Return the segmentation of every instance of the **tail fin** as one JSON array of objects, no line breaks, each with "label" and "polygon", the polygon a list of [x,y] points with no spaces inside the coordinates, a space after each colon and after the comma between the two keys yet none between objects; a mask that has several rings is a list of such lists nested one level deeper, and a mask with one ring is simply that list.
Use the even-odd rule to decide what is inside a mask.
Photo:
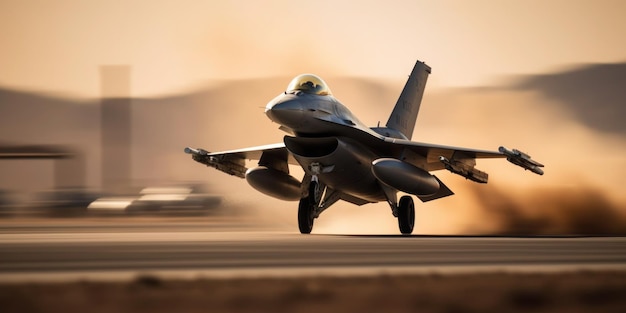
[{"label": "tail fin", "polygon": [[411,139],[415,125],[428,76],[431,72],[431,68],[423,62],[417,61],[392,112],[386,125],[389,128],[396,130],[400,132],[409,139]]}]

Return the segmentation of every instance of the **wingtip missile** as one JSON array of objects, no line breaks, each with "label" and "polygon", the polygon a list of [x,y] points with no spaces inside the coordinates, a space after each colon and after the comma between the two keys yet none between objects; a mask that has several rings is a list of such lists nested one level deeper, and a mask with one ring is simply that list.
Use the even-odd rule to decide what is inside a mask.
[{"label": "wingtip missile", "polygon": [[531,156],[519,150],[515,149],[509,150],[505,147],[501,146],[498,151],[505,155],[508,161],[514,164],[539,175],[543,175],[544,171],[540,168],[545,166],[544,165],[534,160],[532,160]]},{"label": "wingtip missile", "polygon": [[201,149],[196,149],[188,147],[185,147],[184,149],[184,153],[194,155],[198,155],[203,156],[208,154],[208,151]]},{"label": "wingtip missile", "polygon": [[184,149],[184,153],[191,155],[193,160],[203,164],[208,165],[212,162],[211,157],[208,157],[209,152],[203,149],[199,148],[195,149],[190,147],[185,147]]},{"label": "wingtip missile", "polygon": [[230,158],[224,155],[218,156],[210,155],[210,152],[200,148],[195,149],[190,147],[184,148],[184,152],[191,155],[193,160],[210,167],[212,167],[228,174],[236,176],[244,179],[247,169],[244,164],[244,160],[237,157]]}]

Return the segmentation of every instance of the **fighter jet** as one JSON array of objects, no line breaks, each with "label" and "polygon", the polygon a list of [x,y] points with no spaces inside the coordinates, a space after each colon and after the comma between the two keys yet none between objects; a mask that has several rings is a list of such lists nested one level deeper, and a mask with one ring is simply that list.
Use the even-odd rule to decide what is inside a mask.
[{"label": "fighter jet", "polygon": [[[511,151],[503,147],[496,151],[472,149],[411,141],[426,83],[431,68],[423,62],[417,61],[384,127],[369,127],[364,124],[333,96],[329,87],[320,77],[312,74],[303,74],[296,77],[290,82],[286,90],[268,103],[265,108],[265,113],[270,120],[280,125],[280,129],[286,132],[282,143],[213,153],[199,148],[185,148],[185,153],[190,154],[193,160],[231,175],[243,178],[255,189],[265,194],[282,200],[299,201],[297,219],[301,234],[308,234],[313,230],[314,221],[324,211],[340,200],[359,205],[384,201],[390,205],[392,215],[397,218],[400,232],[406,235],[413,233],[415,218],[415,207],[412,195],[425,202],[452,195],[452,191],[437,177],[429,173],[444,169],[478,183],[487,183],[488,174],[475,168],[477,158],[505,158],[514,164],[541,175],[543,164],[533,161],[530,156],[515,149]],[[304,170],[304,177],[300,180],[290,174],[289,164],[299,166]],[[258,160],[258,167],[246,168],[246,160]],[[398,199],[399,192],[407,194],[402,196]]]}]

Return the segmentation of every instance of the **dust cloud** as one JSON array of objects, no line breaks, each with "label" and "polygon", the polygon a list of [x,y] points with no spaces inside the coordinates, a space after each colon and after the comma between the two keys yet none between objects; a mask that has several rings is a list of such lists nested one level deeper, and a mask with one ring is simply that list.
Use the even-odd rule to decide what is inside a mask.
[{"label": "dust cloud", "polygon": [[465,231],[469,233],[485,233],[503,235],[626,235],[626,218],[624,214],[626,207],[618,204],[608,198],[605,191],[588,186],[580,186],[572,188],[531,188],[523,190],[507,191],[497,188],[483,189],[472,186],[470,189],[476,205],[473,209],[476,219],[489,222],[469,227]]}]

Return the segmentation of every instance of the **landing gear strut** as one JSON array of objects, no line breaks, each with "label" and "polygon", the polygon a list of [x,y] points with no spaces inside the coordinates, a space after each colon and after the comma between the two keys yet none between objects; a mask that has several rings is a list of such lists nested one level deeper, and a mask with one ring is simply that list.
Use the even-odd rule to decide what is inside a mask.
[{"label": "landing gear strut", "polygon": [[414,229],[415,217],[415,209],[413,199],[409,196],[402,196],[399,202],[397,212],[398,223],[400,231],[403,235],[410,235]]}]

